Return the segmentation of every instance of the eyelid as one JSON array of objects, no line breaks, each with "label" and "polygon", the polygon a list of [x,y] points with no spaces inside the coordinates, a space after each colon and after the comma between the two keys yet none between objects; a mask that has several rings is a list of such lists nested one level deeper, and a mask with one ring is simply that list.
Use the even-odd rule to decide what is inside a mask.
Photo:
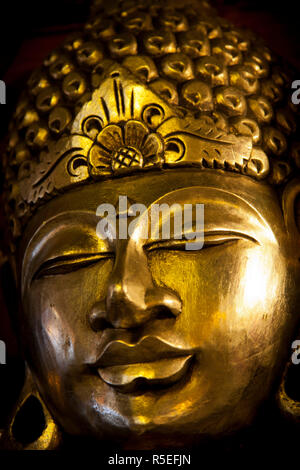
[{"label": "eyelid", "polygon": [[[217,231],[212,232],[206,232],[204,235],[204,244],[202,248],[203,249],[207,248],[205,247],[220,245],[239,240],[244,239],[252,242],[256,244],[261,245],[256,239],[249,235],[241,232]],[[162,240],[153,241],[144,245],[144,249],[149,252],[158,249],[179,249],[182,245],[182,250],[187,243],[194,243],[199,242],[199,238],[189,240],[185,238],[180,239],[176,239]]]},{"label": "eyelid", "polygon": [[61,274],[76,270],[82,267],[84,267],[95,263],[102,259],[107,259],[112,257],[115,255],[111,252],[88,253],[73,254],[65,255],[50,259],[41,264],[41,265],[34,274],[32,278],[31,282],[37,279],[39,279],[46,275],[57,274]]}]

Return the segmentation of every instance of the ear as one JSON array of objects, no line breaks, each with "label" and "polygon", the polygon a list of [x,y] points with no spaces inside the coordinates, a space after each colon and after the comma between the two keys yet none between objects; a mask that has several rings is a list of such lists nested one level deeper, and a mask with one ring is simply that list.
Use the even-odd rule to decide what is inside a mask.
[{"label": "ear", "polygon": [[300,253],[300,179],[294,179],[287,184],[284,190],[282,197],[282,206],[283,214],[287,231],[290,237],[299,242],[299,245],[297,242],[297,246],[299,246],[299,251]]},{"label": "ear", "polygon": [[29,367],[26,364],[26,373],[24,386],[9,419],[8,427],[4,430],[1,436],[0,443],[1,450],[49,450],[57,450],[62,442],[62,434],[57,424],[52,417],[41,396],[38,391]]},{"label": "ear", "polygon": [[286,365],[279,388],[276,395],[276,399],[279,409],[283,416],[289,420],[293,421],[298,424],[300,423],[300,402],[299,375],[300,349],[296,350],[298,344],[300,344],[300,334],[297,340],[293,342],[293,346],[294,352],[291,356],[290,359]]}]

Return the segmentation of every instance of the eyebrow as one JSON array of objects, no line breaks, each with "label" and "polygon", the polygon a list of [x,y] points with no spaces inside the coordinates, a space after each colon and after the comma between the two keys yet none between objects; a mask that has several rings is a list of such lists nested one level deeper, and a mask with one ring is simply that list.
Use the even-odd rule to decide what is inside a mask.
[{"label": "eyebrow", "polygon": [[[276,238],[272,229],[261,213],[257,210],[255,206],[241,196],[229,191],[219,188],[208,186],[191,186],[193,187],[183,188],[174,191],[156,200],[152,204],[156,203],[160,204],[167,203],[170,205],[178,203],[182,208],[185,203],[194,204],[204,204],[204,224],[206,233],[212,225],[221,222],[224,227],[224,231],[228,232],[233,229],[234,233],[240,232],[256,241],[258,244],[260,238],[269,239],[269,241],[277,243]],[[244,220],[247,225],[246,231],[241,231],[240,227]],[[214,211],[218,206],[220,210],[214,213],[212,218],[211,210]],[[228,216],[224,217],[224,212],[229,210],[232,209]],[[171,197],[176,195],[177,192],[177,197]],[[162,219],[160,216],[160,224]]]},{"label": "eyebrow", "polygon": [[[174,220],[180,215],[181,217],[181,221],[184,222],[185,220],[185,205],[187,204],[192,206],[190,221],[193,225],[197,220],[197,213],[195,209],[196,204],[199,205],[203,205],[206,213],[214,206],[222,205],[225,212],[228,208],[241,209],[239,214],[244,215],[247,211],[225,201],[216,201],[210,201],[206,203],[194,203],[194,204],[183,202],[175,202],[166,209],[166,213],[164,208],[158,208],[157,212],[153,214],[152,210],[155,203],[149,206],[147,210],[147,215],[150,221],[152,227],[152,221],[157,222],[160,229],[166,224],[170,224]],[[212,223],[219,218],[224,218],[224,214],[217,214],[213,221],[210,216],[210,223]],[[258,214],[254,214],[251,210],[252,213],[261,225],[261,219]],[[223,230],[223,233],[230,231],[228,230]],[[217,234],[217,231],[210,231],[213,233]],[[175,205],[175,210],[170,210]],[[238,232],[235,229],[234,233]],[[204,231],[208,232],[206,231],[204,225]],[[161,204],[164,205],[163,201]],[[205,221],[205,214],[204,219]]]},{"label": "eyebrow", "polygon": [[[41,233],[46,230],[48,226],[52,224],[58,219],[62,219],[64,225],[68,227],[75,226],[80,227],[74,221],[74,217],[77,222],[80,215],[84,218],[95,217],[95,221],[98,219],[95,213],[89,210],[85,210],[79,209],[81,210],[74,210],[62,212],[58,213],[51,217],[47,220],[41,223],[41,224],[34,232],[31,236],[27,243],[27,248],[34,242],[36,238],[39,239]],[[85,224],[88,225],[90,224]]]},{"label": "eyebrow", "polygon": [[[96,224],[99,219],[94,212],[86,210],[74,210],[72,211],[67,211],[56,214],[40,225],[29,238],[29,240],[24,242],[26,247],[23,254],[21,265],[22,277],[27,278],[28,274],[30,271],[29,266],[33,264],[40,251],[39,245],[42,241],[42,247],[45,247],[44,243],[49,243],[51,239],[55,240],[63,231],[73,228],[78,231],[84,232],[81,225],[84,225],[84,227],[91,226],[91,222],[87,223],[87,218],[95,218],[95,237],[96,235]],[[49,231],[49,226],[61,218],[62,222],[59,227],[53,226]],[[82,215],[82,220],[86,220],[82,224],[78,224],[78,217]],[[30,258],[30,263],[28,263],[28,254],[31,253]],[[24,269],[27,260],[27,266],[25,270]],[[58,233],[52,233],[56,231]]]}]

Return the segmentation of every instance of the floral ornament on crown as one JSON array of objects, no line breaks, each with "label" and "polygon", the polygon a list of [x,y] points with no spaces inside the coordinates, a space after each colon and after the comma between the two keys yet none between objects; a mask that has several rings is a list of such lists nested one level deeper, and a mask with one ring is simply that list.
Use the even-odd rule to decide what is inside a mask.
[{"label": "floral ornament on crown", "polygon": [[163,163],[164,142],[158,133],[153,132],[142,122],[135,120],[130,120],[121,124],[110,124],[103,128],[97,136],[96,142],[92,146],[88,155],[88,160],[92,176],[116,174],[135,170],[136,169],[146,169],[152,167],[161,167]]},{"label": "floral ornament on crown", "polygon": [[[135,77],[128,69],[114,63],[104,74],[89,100],[81,107],[72,122],[69,133],[64,134],[47,146],[39,155],[37,159],[26,160],[19,166],[17,188],[12,193],[18,211],[17,217],[26,217],[30,210],[44,200],[48,200],[72,187],[100,179],[109,178],[142,170],[181,167],[205,168],[238,172],[253,177],[258,180],[266,177],[269,172],[269,158],[260,147],[256,146],[250,136],[236,135],[216,126],[214,120],[205,113],[195,117],[187,110],[169,105],[148,86]],[[65,116],[58,107],[55,117],[56,121],[63,120]]]}]

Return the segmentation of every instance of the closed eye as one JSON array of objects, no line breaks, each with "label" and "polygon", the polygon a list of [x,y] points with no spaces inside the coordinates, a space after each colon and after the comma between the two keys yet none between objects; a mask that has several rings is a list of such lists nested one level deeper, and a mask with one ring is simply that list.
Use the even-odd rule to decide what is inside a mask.
[{"label": "closed eye", "polygon": [[38,269],[33,276],[32,281],[43,278],[47,276],[62,274],[66,274],[75,271],[79,269],[96,263],[101,260],[111,258],[115,255],[110,252],[102,253],[67,255],[50,259],[44,262]]},{"label": "closed eye", "polygon": [[198,237],[194,239],[189,240],[183,237],[182,239],[178,240],[174,239],[168,240],[162,240],[154,241],[145,245],[144,244],[144,249],[148,252],[155,250],[162,249],[181,251],[185,251],[189,252],[198,251],[205,249],[236,242],[243,239],[259,244],[257,240],[250,236],[246,234],[237,232],[219,232],[215,231],[205,233],[203,246],[201,248],[193,250],[194,249],[188,250],[186,247],[187,244],[195,244],[200,242],[198,241],[203,239]]}]

